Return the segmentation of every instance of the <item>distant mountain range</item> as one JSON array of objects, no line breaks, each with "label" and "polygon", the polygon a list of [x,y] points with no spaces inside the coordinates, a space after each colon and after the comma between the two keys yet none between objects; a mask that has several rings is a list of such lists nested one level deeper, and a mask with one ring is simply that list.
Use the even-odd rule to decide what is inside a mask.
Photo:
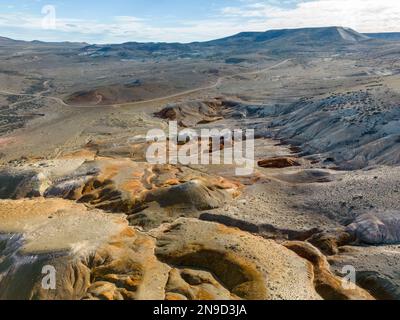
[{"label": "distant mountain range", "polygon": [[0,37],[0,45],[9,45],[19,43],[24,43],[24,41],[13,40],[13,39],[8,38],[4,37]]},{"label": "distant mountain range", "polygon": [[339,27],[324,27],[320,28],[307,28],[293,29],[271,30],[264,32],[244,32],[231,36],[215,40],[203,42],[184,43],[156,43],[152,42],[146,43],[132,42],[128,42],[120,44],[98,45],[89,45],[85,43],[73,43],[69,42],[49,43],[38,41],[27,42],[0,37],[0,46],[26,45],[37,46],[68,46],[69,50],[75,48],[79,50],[78,55],[94,58],[99,57],[114,57],[120,59],[130,59],[145,58],[150,54],[153,56],[165,56],[176,55],[180,57],[195,57],[215,54],[217,52],[226,52],[249,53],[255,50],[266,50],[272,54],[284,54],[290,52],[313,51],[317,51],[323,48],[327,50],[339,50],[344,47],[351,45],[362,43],[375,43],[378,41],[400,41],[400,33],[373,33],[363,34],[349,28]]},{"label": "distant mountain range", "polygon": [[66,41],[62,42],[49,42],[34,40],[33,41],[15,40],[10,38],[4,37],[0,37],[0,46],[21,45],[32,45],[53,46],[67,45],[82,46],[86,46],[89,44],[82,42],[83,43],[75,42],[70,42]]},{"label": "distant mountain range", "polygon": [[393,32],[389,33],[366,33],[365,35],[371,38],[381,39],[391,41],[400,41],[400,32]]},{"label": "distant mountain range", "polygon": [[177,55],[181,57],[211,56],[214,54],[226,53],[235,54],[250,54],[256,51],[274,55],[284,55],[288,53],[315,51],[333,51],[337,51],[345,48],[350,45],[355,45],[365,43],[369,43],[374,44],[378,41],[385,41],[385,36],[378,36],[361,34],[350,28],[338,27],[325,27],[323,28],[308,28],[294,29],[272,30],[264,32],[243,32],[232,36],[210,41],[202,42],[196,42],[184,44],[180,43],[147,43],[129,42],[121,44],[99,45],[95,45],[87,46],[82,49],[80,54],[84,56],[97,57],[105,56],[129,59],[133,57],[139,58],[148,54],[162,56],[166,56]]},{"label": "distant mountain range", "polygon": [[311,42],[315,43],[342,42],[346,41],[353,42],[363,41],[371,38],[348,28],[338,27],[325,27],[323,28],[310,28],[292,29],[272,30],[264,32],[244,32],[236,35],[212,41],[206,42],[208,44],[237,44],[237,42],[247,42],[262,43],[278,41],[280,42],[301,43],[307,43]]}]

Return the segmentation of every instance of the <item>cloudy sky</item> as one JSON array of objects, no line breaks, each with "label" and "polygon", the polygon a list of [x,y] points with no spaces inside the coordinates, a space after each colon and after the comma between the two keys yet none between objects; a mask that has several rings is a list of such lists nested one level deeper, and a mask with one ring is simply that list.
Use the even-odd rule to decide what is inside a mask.
[{"label": "cloudy sky", "polygon": [[0,0],[0,36],[26,40],[63,41],[83,41],[91,43],[117,43],[131,41],[170,41],[185,42],[207,40],[234,34],[243,31],[264,31],[269,29],[328,26],[344,26],[353,28],[360,32],[400,32],[400,0],[394,0],[106,0]]}]

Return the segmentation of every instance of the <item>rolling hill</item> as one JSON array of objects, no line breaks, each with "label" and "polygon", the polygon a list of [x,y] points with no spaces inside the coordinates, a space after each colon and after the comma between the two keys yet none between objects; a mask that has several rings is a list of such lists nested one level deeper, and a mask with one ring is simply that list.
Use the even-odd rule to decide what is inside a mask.
[{"label": "rolling hill", "polygon": [[311,42],[316,43],[329,43],[358,42],[368,40],[368,36],[359,33],[349,28],[337,27],[325,27],[323,28],[308,28],[292,29],[272,30],[264,32],[244,32],[239,34],[224,38],[208,42],[205,44],[220,45],[235,45],[239,43],[246,43],[250,42],[259,43],[267,43],[280,42],[284,41],[292,44],[299,43],[307,43]]},{"label": "rolling hill", "polygon": [[367,36],[371,38],[379,39],[383,40],[392,41],[400,41],[400,33],[398,32],[390,32],[388,33],[370,33],[364,34]]},{"label": "rolling hill", "polygon": [[268,50],[279,53],[286,52],[294,52],[307,47],[311,49],[324,47],[331,50],[345,46],[368,42],[370,38],[349,28],[339,27],[326,27],[322,28],[310,28],[292,29],[272,30],[264,32],[244,32],[228,37],[205,42],[181,43],[145,43],[129,42],[121,44],[97,45],[84,46],[81,50],[80,55],[96,58],[99,57],[116,57],[122,59],[134,59],[146,57],[150,54],[158,57],[174,55],[183,58],[204,57],[208,57],[220,52],[235,51],[246,53],[250,53],[256,50]]}]

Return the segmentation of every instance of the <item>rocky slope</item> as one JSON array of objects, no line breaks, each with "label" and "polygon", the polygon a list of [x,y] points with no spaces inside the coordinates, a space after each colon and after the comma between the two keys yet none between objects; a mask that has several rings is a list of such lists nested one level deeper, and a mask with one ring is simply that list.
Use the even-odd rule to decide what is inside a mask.
[{"label": "rocky slope", "polygon": [[[372,295],[360,287],[345,290],[340,277],[332,272],[326,258],[316,247],[327,253],[327,242],[337,254],[337,248],[354,242],[353,236],[362,240],[386,237],[390,241],[397,241],[397,233],[372,234],[376,220],[360,219],[346,229],[331,230],[327,233],[317,230],[291,233],[287,238],[295,241],[283,242],[286,230],[273,229],[263,230],[222,219],[206,219],[203,213],[224,208],[242,194],[245,184],[253,184],[261,178],[260,172],[239,181],[217,175],[220,170],[204,172],[199,168],[166,165],[156,166],[126,158],[101,157],[91,150],[91,145],[85,150],[51,160],[27,160],[1,167],[1,199],[14,199],[0,201],[1,250],[0,269],[1,298],[8,299],[178,299],[374,299]],[[57,270],[57,290],[42,289],[42,268],[49,265]],[[389,230],[397,230],[396,220],[384,220]],[[343,233],[350,234],[343,243],[336,239]],[[305,166],[301,160],[298,166]]]},{"label": "rocky slope", "polygon": [[86,204],[91,207],[105,210],[111,212],[122,212],[128,215],[130,219],[146,228],[161,222],[172,221],[183,213],[196,215],[198,211],[216,208],[239,195],[241,187],[240,183],[228,180],[221,177],[213,176],[186,167],[167,165],[152,165],[142,162],[135,162],[130,159],[114,159],[95,156],[90,152],[76,154],[55,160],[26,162],[18,167],[4,167],[0,172],[0,199],[18,199],[29,197],[64,198]]},{"label": "rocky slope", "polygon": [[231,102],[224,104],[222,114],[227,118],[235,119],[244,126],[254,127],[257,137],[273,137],[293,146],[299,147],[300,155],[307,156],[314,161],[321,161],[324,165],[353,170],[375,165],[398,165],[400,161],[399,145],[400,133],[400,109],[398,104],[399,96],[397,92],[379,83],[378,88],[362,87],[358,90],[332,94],[317,98],[305,98],[288,105],[251,105]]},{"label": "rocky slope", "polygon": [[[399,189],[399,172],[397,166],[398,143],[387,143],[399,135],[396,124],[398,120],[397,95],[393,92],[384,94],[380,88],[368,91],[327,96],[319,100],[305,99],[295,104],[286,106],[263,106],[224,101],[218,105],[217,114],[225,119],[211,124],[218,128],[241,126],[252,127],[256,129],[256,155],[259,168],[253,178],[257,183],[247,181],[244,193],[238,200],[202,214],[199,219],[221,223],[269,238],[299,241],[298,245],[305,246],[311,243],[327,256],[336,274],[342,275],[342,268],[349,265],[354,266],[357,271],[358,283],[379,298],[398,299],[395,262],[399,253],[398,243]],[[164,109],[158,114],[179,114],[181,122],[195,118],[197,123],[207,112],[192,107],[190,115],[180,111],[190,107],[182,104]],[[265,143],[264,136],[285,138],[281,144],[272,146]],[[363,170],[339,171],[340,167],[350,169],[368,167]],[[378,257],[390,264],[378,263]],[[379,166],[375,164],[388,164],[388,166]],[[373,141],[385,140],[380,144]],[[364,260],[363,253],[369,257]],[[265,119],[271,119],[267,124]]]},{"label": "rocky slope", "polygon": [[[16,235],[1,242],[0,279],[2,299],[100,299],[105,300],[140,299],[166,299],[175,300],[198,299],[308,299],[335,298],[335,294],[347,299],[372,299],[370,295],[362,289],[343,291],[340,286],[340,280],[331,273],[328,265],[303,255],[309,251],[320,256],[311,246],[302,249],[303,254],[297,255],[291,248],[297,244],[287,243],[285,247],[270,240],[266,240],[241,231],[217,224],[182,218],[171,224],[165,224],[147,234],[129,226],[124,216],[107,214],[98,210],[88,210],[84,205],[65,200],[39,198],[34,200],[2,200],[0,208],[1,233]],[[41,287],[42,268],[48,265],[56,267],[57,290],[46,290]]]},{"label": "rocky slope", "polygon": [[363,91],[356,93],[348,93],[341,95],[335,95],[316,101],[302,101],[288,108],[280,118],[271,122],[271,127],[278,129],[276,135],[281,137],[291,143],[302,147],[304,154],[320,154],[338,165],[343,168],[354,169],[376,164],[391,165],[400,164],[400,156],[398,146],[400,135],[399,129],[400,110],[397,104],[398,98],[392,93],[377,90],[372,92],[368,91]]}]

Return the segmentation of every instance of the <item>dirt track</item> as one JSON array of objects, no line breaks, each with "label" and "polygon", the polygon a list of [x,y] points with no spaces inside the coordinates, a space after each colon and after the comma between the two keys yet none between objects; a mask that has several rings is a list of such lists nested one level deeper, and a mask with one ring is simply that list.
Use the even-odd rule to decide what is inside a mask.
[{"label": "dirt track", "polygon": [[[188,90],[167,96],[152,99],[143,101],[122,103],[120,104],[105,105],[101,105],[101,107],[119,107],[140,105],[149,103],[158,102],[165,102],[171,99],[183,97],[189,95],[203,91],[216,88],[222,84],[226,80],[233,77],[238,76],[254,75],[258,74],[263,73],[286,63],[292,59],[287,59],[274,65],[268,67],[261,70],[257,70],[248,72],[241,73],[230,76],[219,77],[216,82],[211,85],[206,86]],[[0,94],[11,95],[26,96],[30,96],[36,98],[40,97],[42,98],[54,100],[64,106],[78,108],[82,107],[89,108],[87,107],[96,108],[100,105],[91,106],[81,105],[76,105],[72,106],[68,104],[62,99],[58,97],[49,96],[43,95],[43,93],[34,94],[30,94],[16,93],[5,91],[0,91]]]}]

